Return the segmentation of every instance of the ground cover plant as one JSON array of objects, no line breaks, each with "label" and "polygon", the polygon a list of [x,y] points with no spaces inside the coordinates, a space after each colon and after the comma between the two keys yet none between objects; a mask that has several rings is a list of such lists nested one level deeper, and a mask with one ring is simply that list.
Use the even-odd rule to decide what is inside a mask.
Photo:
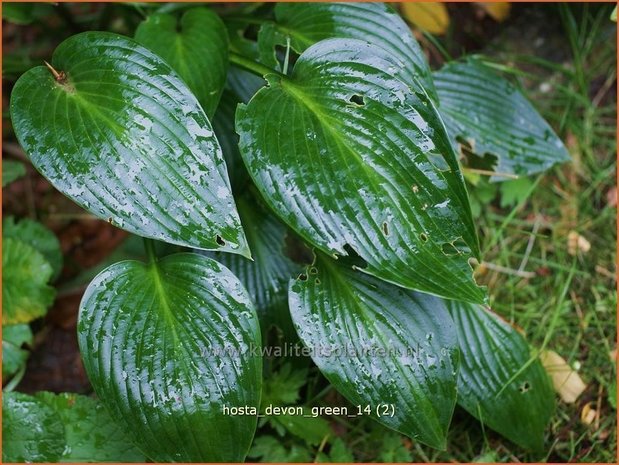
[{"label": "ground cover plant", "polygon": [[[145,4],[91,5],[5,4],[2,17],[12,23],[64,29],[41,60],[26,46],[3,58],[3,75],[11,80],[9,115],[16,140],[8,149],[26,156],[3,160],[3,187],[18,184],[31,164],[52,186],[86,212],[88,220],[128,238],[122,246],[58,290],[53,286],[65,269],[60,241],[41,222],[6,215],[3,220],[3,461],[23,461],[347,461],[604,459],[614,455],[614,413],[601,417],[613,404],[614,264],[606,255],[587,264],[593,235],[607,251],[614,238],[611,175],[614,171],[616,103],[608,94],[616,78],[613,48],[592,53],[612,28],[610,8],[554,7],[573,53],[573,70],[538,59],[526,63],[559,73],[549,92],[557,109],[545,119],[518,84],[533,77],[509,60],[474,54],[451,60],[445,45],[428,34],[417,36],[393,7],[379,3],[226,5]],[[94,393],[15,392],[27,375],[26,360],[54,297],[73,287],[81,288],[76,328],[80,356]],[[596,430],[564,439],[570,416],[552,392],[575,383],[557,380],[549,345],[558,332],[574,356],[583,344],[608,371],[596,377],[597,397],[576,414]],[[584,224],[548,200],[555,194],[568,206],[596,197]],[[570,341],[570,310],[578,315],[577,345]],[[441,55],[441,65],[432,70],[425,53]],[[581,341],[592,327],[602,344]],[[549,225],[554,214],[567,219],[560,230]],[[545,239],[566,237],[565,252]],[[273,349],[295,349],[293,356],[279,356]],[[590,81],[603,78],[592,97]],[[535,273],[525,269],[537,260]]]}]

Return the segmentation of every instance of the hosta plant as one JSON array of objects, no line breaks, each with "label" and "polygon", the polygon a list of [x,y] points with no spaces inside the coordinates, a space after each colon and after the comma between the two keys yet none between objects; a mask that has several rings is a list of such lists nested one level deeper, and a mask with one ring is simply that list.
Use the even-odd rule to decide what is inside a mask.
[{"label": "hosta plant", "polygon": [[[82,32],[62,42],[47,63],[30,69],[17,81],[11,93],[10,114],[15,133],[35,168],[63,193],[92,214],[143,239],[149,260],[115,262],[89,284],[80,306],[78,337],[84,365],[107,419],[127,433],[132,457],[161,461],[244,461],[256,430],[262,385],[261,345],[273,324],[298,335],[321,372],[355,409],[424,444],[443,449],[456,403],[489,427],[526,449],[542,450],[545,428],[553,412],[553,396],[545,373],[521,334],[487,308],[488,289],[477,286],[472,271],[482,258],[463,174],[463,154],[483,165],[493,182],[540,172],[569,158],[562,142],[521,93],[479,56],[453,62],[433,73],[408,26],[391,7],[376,3],[282,3],[261,14],[220,14],[204,6],[161,9],[152,6],[132,37],[106,32]],[[11,397],[4,402],[5,418],[16,418],[30,406],[48,418],[64,399]],[[63,449],[50,446],[57,438],[40,442],[60,460]],[[162,254],[159,241],[177,246],[178,253]],[[28,424],[15,424],[3,439],[8,441]],[[7,459],[28,458],[13,446]]]}]

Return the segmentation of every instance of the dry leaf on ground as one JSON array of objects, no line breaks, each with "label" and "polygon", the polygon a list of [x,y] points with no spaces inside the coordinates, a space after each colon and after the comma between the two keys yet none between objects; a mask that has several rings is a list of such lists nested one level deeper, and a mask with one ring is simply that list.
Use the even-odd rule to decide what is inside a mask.
[{"label": "dry leaf on ground", "polygon": [[559,394],[562,400],[567,403],[574,403],[586,388],[587,386],[583,381],[576,371],[574,371],[560,355],[553,351],[547,350],[540,355],[540,359],[544,367],[552,380],[555,391]]}]

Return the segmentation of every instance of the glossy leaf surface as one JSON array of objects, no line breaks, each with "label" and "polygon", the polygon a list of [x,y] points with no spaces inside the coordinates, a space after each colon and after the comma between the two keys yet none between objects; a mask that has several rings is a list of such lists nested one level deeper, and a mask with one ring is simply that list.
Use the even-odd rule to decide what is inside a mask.
[{"label": "glossy leaf surface", "polygon": [[477,302],[484,301],[484,292],[473,281],[468,260],[479,253],[467,195],[452,146],[437,114],[425,95],[412,92],[409,87],[390,73],[396,66],[389,55],[381,49],[357,40],[331,39],[311,47],[297,61],[291,78],[269,75],[270,86],[260,90],[249,103],[238,107],[236,128],[239,134],[241,154],[256,185],[271,208],[306,240],[331,255],[348,255],[348,246],[368,263],[363,271],[402,286],[443,296]]},{"label": "glossy leaf surface", "polygon": [[529,346],[519,332],[495,315],[481,307],[457,302],[448,302],[449,311],[454,321],[460,342],[461,358],[458,387],[458,403],[474,416],[515,443],[527,449],[539,451],[543,446],[544,432],[554,411],[554,394],[548,377],[538,359],[529,364],[531,357]]},{"label": "glossy leaf surface", "polygon": [[363,40],[379,47],[393,57],[397,64],[399,74],[407,83],[418,91],[422,89],[436,101],[435,91],[430,71],[424,55],[410,29],[394,9],[383,3],[332,3],[328,2],[310,3],[298,3],[282,2],[275,6],[275,22],[262,26],[258,36],[260,56],[265,63],[275,67],[278,63],[276,56],[276,46],[280,45],[284,51],[289,39],[291,48],[300,53],[321,40],[333,38],[346,38]]},{"label": "glossy leaf surface", "polygon": [[253,199],[250,195],[246,194],[237,197],[237,203],[243,226],[247,236],[248,243],[253,253],[253,262],[238,255],[215,253],[215,258],[232,271],[234,275],[238,277],[250,294],[255,305],[264,332],[272,325],[276,325],[284,330],[291,329],[287,297],[289,280],[298,274],[300,267],[290,260],[284,253],[285,241],[287,229],[280,221]]},{"label": "glossy leaf surface", "polygon": [[31,329],[27,324],[19,324],[15,325],[2,326],[2,373],[3,381],[5,382],[25,365],[29,355],[28,351],[22,348],[23,345],[32,343],[33,335]]},{"label": "glossy leaf surface", "polygon": [[78,328],[79,343],[86,371],[97,393],[116,421],[123,423],[141,450],[153,461],[210,462],[242,461],[249,448],[256,425],[257,417],[224,415],[223,406],[258,406],[261,383],[261,359],[248,350],[261,344],[257,318],[248,294],[234,275],[218,263],[201,255],[182,253],[168,256],[150,265],[131,260],[116,263],[97,276],[87,289],[81,304]]},{"label": "glossy leaf surface", "polygon": [[[510,82],[494,73],[490,68],[472,59],[467,61],[449,63],[433,74],[440,102],[440,113],[454,142],[458,139],[466,142],[474,153],[482,157],[486,154],[490,154],[497,158],[494,171],[504,174],[527,175],[545,171],[555,164],[570,160],[569,153],[554,131],[522,93]],[[508,179],[502,176],[493,176],[491,180],[498,181]]]},{"label": "glossy leaf surface", "polygon": [[129,440],[128,436],[118,423],[113,420],[100,401],[86,396],[70,393],[54,394],[50,392],[38,392],[35,397],[52,408],[58,415],[64,427],[66,444],[60,462],[145,462],[145,457]]},{"label": "glossy leaf surface", "polygon": [[13,238],[31,246],[45,257],[53,269],[53,278],[58,277],[62,268],[63,258],[59,240],[56,235],[42,224],[36,221],[25,218],[16,223],[14,217],[9,216],[2,220],[2,232],[3,238]]},{"label": "glossy leaf surface", "polygon": [[16,392],[3,392],[2,397],[2,462],[57,462],[62,455],[65,445],[65,435],[63,425],[59,417],[53,409],[40,400],[28,395]]},{"label": "glossy leaf surface", "polygon": [[27,323],[46,314],[48,308],[53,302],[55,295],[55,289],[47,284],[53,273],[52,267],[45,259],[43,255],[29,245],[13,238],[4,238],[2,246],[2,324],[10,324]]},{"label": "glossy leaf surface", "polygon": [[11,98],[11,115],[16,134],[35,167],[59,190],[93,214],[135,234],[171,243],[205,249],[218,249],[247,255],[248,251],[233,200],[222,154],[208,118],[187,86],[163,60],[131,39],[111,33],[87,32],[70,37],[57,48],[52,59],[52,67],[65,74],[57,81],[46,67],[36,67],[24,74],[15,85]]},{"label": "glossy leaf surface", "polygon": [[455,330],[443,301],[435,297],[399,288],[340,265],[325,256],[296,280],[291,281],[289,291],[290,310],[299,336],[312,353],[312,359],[337,390],[354,405],[371,405],[375,419],[378,403],[393,405],[393,416],[385,415],[378,419],[382,423],[424,443],[439,448],[444,447],[446,435],[456,401],[458,350]]},{"label": "glossy leaf surface", "polygon": [[209,117],[214,116],[225,82],[228,63],[228,44],[226,28],[217,14],[204,7],[188,9],[177,24],[177,19],[172,14],[155,14],[150,16],[139,25],[135,33],[135,39],[140,43],[164,59],[184,80],[195,95]]}]

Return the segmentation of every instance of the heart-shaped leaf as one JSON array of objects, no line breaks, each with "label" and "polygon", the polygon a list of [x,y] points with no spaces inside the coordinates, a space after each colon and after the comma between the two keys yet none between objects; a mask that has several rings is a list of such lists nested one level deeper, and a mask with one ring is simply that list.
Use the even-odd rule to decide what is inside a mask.
[{"label": "heart-shaped leaf", "polygon": [[2,397],[2,463],[29,462],[55,462],[59,460],[63,453],[65,446],[65,434],[64,427],[59,417],[53,409],[40,400],[26,394],[15,392],[3,392]]},{"label": "heart-shaped leaf", "polygon": [[289,280],[298,274],[300,267],[290,260],[284,253],[287,228],[260,204],[248,194],[236,197],[238,208],[242,223],[247,236],[248,243],[253,253],[253,261],[237,255],[215,252],[214,257],[233,272],[241,281],[251,296],[256,308],[264,333],[274,324],[288,333],[294,334],[290,320],[287,297]]},{"label": "heart-shaped leaf", "polygon": [[490,178],[495,182],[510,178],[501,175],[526,175],[543,172],[555,164],[570,161],[570,156],[562,142],[533,106],[513,84],[493,72],[489,67],[478,61],[472,59],[467,61],[449,63],[433,74],[440,101],[440,112],[454,141],[458,140],[466,144],[472,152],[481,157],[489,154],[497,158],[495,162],[494,171],[501,174]]},{"label": "heart-shaped leaf", "polygon": [[178,25],[176,17],[170,14],[154,14],[142,22],[136,30],[135,37],[137,41],[163,58],[183,79],[196,96],[209,117],[214,116],[225,82],[228,63],[228,44],[226,28],[217,14],[204,7],[188,9],[183,15]]},{"label": "heart-shaped leaf", "polygon": [[369,405],[374,418],[379,413],[388,413],[377,418],[383,424],[433,447],[444,448],[447,431],[456,401],[458,346],[452,321],[441,299],[396,287],[338,264],[323,256],[298,279],[290,282],[289,299],[292,317],[300,337],[312,354],[312,359],[337,390],[355,405],[360,405],[363,411]]},{"label": "heart-shaped leaf", "polygon": [[8,324],[27,323],[46,314],[47,310],[54,300],[55,294],[55,289],[47,284],[53,273],[52,267],[41,254],[31,246],[13,238],[5,238],[2,245],[2,324]]},{"label": "heart-shaped leaf", "polygon": [[52,59],[55,76],[46,67],[36,67],[24,74],[16,83],[11,96],[11,116],[17,137],[37,169],[59,190],[93,214],[135,234],[171,243],[203,249],[216,249],[249,255],[233,200],[222,154],[208,118],[187,86],[163,60],[131,39],[111,33],[87,32],[70,37],[57,48]]},{"label": "heart-shaped leaf", "polygon": [[258,408],[261,384],[261,358],[253,350],[260,347],[260,333],[256,315],[246,290],[231,272],[213,260],[197,254],[182,253],[169,256],[148,265],[135,261],[124,261],[111,266],[96,277],[87,289],[81,304],[78,331],[80,349],[88,376],[99,397],[105,404],[115,420],[124,424],[142,451],[153,461],[210,462],[238,462],[244,459],[256,428],[257,416],[229,416],[223,411],[224,407],[248,406]]},{"label": "heart-shaped leaf", "polygon": [[422,88],[435,101],[437,100],[431,74],[424,54],[412,34],[410,29],[397,12],[383,3],[332,3],[328,2],[308,3],[291,3],[285,2],[275,5],[275,22],[266,24],[261,27],[258,38],[259,48],[262,61],[274,67],[278,66],[276,55],[276,46],[286,47],[289,41],[291,48],[300,53],[321,40],[333,38],[346,38],[363,40],[378,46],[397,60],[400,75],[408,84],[418,90]]},{"label": "heart-shaped leaf", "polygon": [[455,302],[447,302],[450,313],[454,321],[460,342],[461,358],[458,385],[458,403],[472,415],[513,442],[527,449],[538,451],[543,447],[544,432],[554,411],[554,394],[547,374],[539,361],[532,358],[529,347],[523,337],[512,327],[490,312],[479,306]]},{"label": "heart-shaped leaf", "polygon": [[415,93],[391,73],[398,69],[391,56],[381,49],[361,41],[350,39],[329,39],[311,47],[298,59],[291,77],[268,75],[270,86],[260,90],[247,105],[238,105],[236,124],[241,154],[256,185],[271,208],[306,240],[331,255],[347,255],[351,249],[368,263],[363,271],[402,286],[452,298],[482,303],[485,294],[473,281],[469,259],[479,254],[477,240],[466,191],[453,149],[439,117],[425,94]]},{"label": "heart-shaped leaf", "polygon": [[129,440],[127,433],[110,416],[100,401],[86,396],[69,393],[54,394],[50,392],[38,392],[35,397],[52,408],[58,415],[64,427],[66,443],[61,461],[66,462],[145,462],[145,457]]}]

